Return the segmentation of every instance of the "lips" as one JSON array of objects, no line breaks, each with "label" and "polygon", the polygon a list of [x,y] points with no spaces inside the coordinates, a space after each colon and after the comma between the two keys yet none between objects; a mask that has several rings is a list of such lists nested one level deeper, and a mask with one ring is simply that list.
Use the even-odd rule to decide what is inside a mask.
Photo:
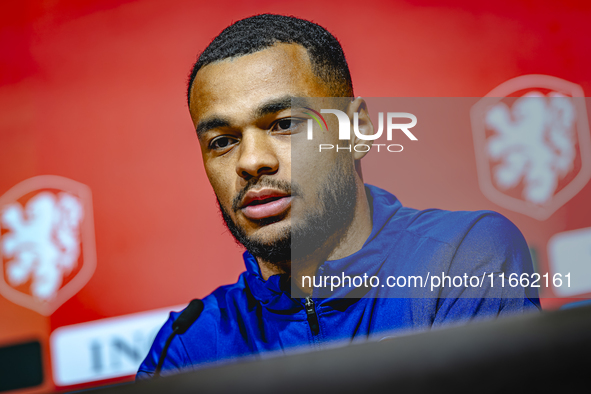
[{"label": "lips", "polygon": [[240,207],[244,215],[249,219],[254,220],[258,220],[280,215],[290,207],[292,198],[291,195],[281,191],[270,189],[263,189],[255,191],[249,191],[245,196]]}]

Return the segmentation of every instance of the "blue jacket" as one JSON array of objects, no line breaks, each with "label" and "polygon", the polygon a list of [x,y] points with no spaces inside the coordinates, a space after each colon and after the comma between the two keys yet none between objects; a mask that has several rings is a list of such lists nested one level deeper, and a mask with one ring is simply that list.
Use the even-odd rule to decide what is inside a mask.
[{"label": "blue jacket", "polygon": [[[397,333],[459,323],[478,318],[493,317],[535,310],[540,306],[536,293],[510,287],[506,280],[502,288],[499,273],[532,273],[532,265],[529,250],[521,233],[508,219],[492,211],[454,212],[432,209],[421,211],[405,207],[391,194],[374,186],[367,186],[373,221],[371,234],[360,251],[342,259],[327,261],[319,268],[317,276],[378,276],[381,285],[364,287],[344,286],[331,291],[330,287],[315,287],[310,299],[290,298],[290,281],[288,275],[275,275],[264,281],[254,257],[245,251],[244,258],[246,269],[235,284],[220,287],[203,299],[204,309],[197,321],[183,334],[173,339],[163,366],[163,374],[213,363],[225,362],[246,356],[255,358],[281,352],[313,348],[319,349],[333,344],[382,338]],[[171,332],[172,323],[180,313],[172,312],[157,336],[137,375],[139,379],[151,376],[154,371],[164,343]],[[451,282],[451,277],[477,276],[472,286]],[[440,286],[431,291],[433,276],[449,276],[445,286]],[[409,277],[421,275],[426,286],[403,284]],[[398,282],[391,280],[385,285],[387,277],[399,278]]]}]

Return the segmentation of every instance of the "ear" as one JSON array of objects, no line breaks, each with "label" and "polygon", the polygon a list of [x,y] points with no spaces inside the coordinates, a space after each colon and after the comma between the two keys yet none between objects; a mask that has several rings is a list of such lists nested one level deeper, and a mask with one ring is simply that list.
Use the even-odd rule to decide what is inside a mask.
[{"label": "ear", "polygon": [[[374,135],[374,128],[368,113],[366,102],[361,97],[357,97],[349,104],[347,114],[351,120],[351,138],[353,148],[358,144],[362,144],[371,147],[373,142],[372,140],[364,140],[358,137],[353,131],[355,126],[354,118],[354,114],[358,113],[358,129],[361,135]],[[353,156],[354,160],[358,161],[366,155],[369,150],[365,146],[363,149],[359,149],[359,151],[353,150]]]}]

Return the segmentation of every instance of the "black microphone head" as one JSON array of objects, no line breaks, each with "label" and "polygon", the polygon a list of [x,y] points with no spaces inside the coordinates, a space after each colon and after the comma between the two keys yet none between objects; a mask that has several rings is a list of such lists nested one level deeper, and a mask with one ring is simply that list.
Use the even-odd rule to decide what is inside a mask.
[{"label": "black microphone head", "polygon": [[186,308],[173,323],[172,326],[173,330],[176,330],[177,334],[182,334],[195,322],[202,312],[204,308],[203,300],[198,299],[193,299]]}]

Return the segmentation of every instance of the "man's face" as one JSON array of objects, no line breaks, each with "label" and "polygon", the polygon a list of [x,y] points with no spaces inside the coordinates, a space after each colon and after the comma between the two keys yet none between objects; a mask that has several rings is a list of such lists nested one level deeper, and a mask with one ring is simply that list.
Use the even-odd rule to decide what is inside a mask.
[{"label": "man's face", "polygon": [[[191,93],[191,117],[197,129],[206,172],[217,198],[224,218],[234,236],[255,255],[271,262],[289,261],[291,236],[294,231],[307,236],[301,239],[304,244],[318,246],[318,242],[326,239],[335,228],[349,225],[353,214],[356,189],[352,157],[327,152],[317,153],[319,142],[338,144],[338,136],[336,132],[322,134],[311,144],[306,145],[306,123],[295,119],[291,109],[291,97],[326,97],[331,94],[313,73],[306,50],[296,44],[278,44],[272,47],[249,55],[228,59],[205,66],[196,74]],[[292,145],[298,141],[303,142],[292,162]],[[336,120],[328,119],[330,130],[336,130]],[[332,229],[324,228],[327,222],[332,223]],[[292,171],[297,172],[297,179],[292,179]]]}]

